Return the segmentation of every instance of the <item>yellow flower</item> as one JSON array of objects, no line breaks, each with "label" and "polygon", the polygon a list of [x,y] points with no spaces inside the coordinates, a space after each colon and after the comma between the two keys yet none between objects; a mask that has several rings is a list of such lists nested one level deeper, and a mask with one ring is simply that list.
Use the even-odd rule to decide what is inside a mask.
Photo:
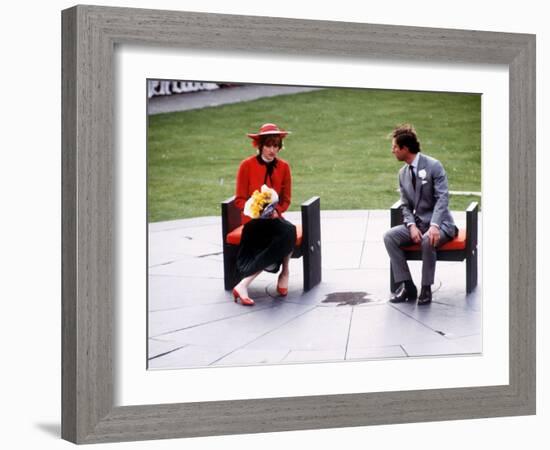
[{"label": "yellow flower", "polygon": [[264,185],[261,191],[255,190],[249,199],[246,203],[244,213],[250,217],[255,218],[259,218],[266,206],[274,202],[278,202],[278,196],[276,192]]}]

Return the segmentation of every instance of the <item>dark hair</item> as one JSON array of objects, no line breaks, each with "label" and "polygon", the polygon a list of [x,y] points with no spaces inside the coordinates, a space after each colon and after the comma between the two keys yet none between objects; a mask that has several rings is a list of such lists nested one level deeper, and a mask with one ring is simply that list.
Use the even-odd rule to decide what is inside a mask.
[{"label": "dark hair", "polygon": [[280,150],[283,146],[283,139],[280,135],[274,134],[265,134],[267,135],[262,135],[258,137],[258,143],[257,147],[260,152],[263,148],[263,146],[267,144],[272,142],[277,145]]},{"label": "dark hair", "polygon": [[392,138],[395,139],[396,144],[401,148],[405,146],[409,149],[410,152],[415,154],[421,151],[421,147],[420,142],[417,137],[416,132],[413,126],[409,124],[404,124],[395,128],[392,133]]}]

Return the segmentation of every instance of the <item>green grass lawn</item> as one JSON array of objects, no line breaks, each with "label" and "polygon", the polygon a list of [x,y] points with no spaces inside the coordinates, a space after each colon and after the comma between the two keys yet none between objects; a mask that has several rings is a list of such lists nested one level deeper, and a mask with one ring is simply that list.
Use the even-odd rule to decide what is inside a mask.
[{"label": "green grass lawn", "polygon": [[[285,148],[279,155],[291,164],[293,178],[292,210],[298,210],[300,203],[315,195],[320,195],[322,209],[388,209],[397,199],[397,173],[402,164],[392,156],[389,134],[396,125],[407,122],[415,125],[424,153],[440,160],[447,171],[450,190],[481,192],[481,99],[480,95],[351,89],[338,88],[267,98],[241,103],[181,112],[149,116],[147,145],[148,163],[148,221],[152,222],[193,217],[219,215],[221,201],[233,195],[237,169],[241,160],[256,153],[245,133],[256,132],[263,123],[272,122],[292,132],[285,141]],[[451,196],[451,210],[462,210],[473,200],[480,201],[479,197]]]}]

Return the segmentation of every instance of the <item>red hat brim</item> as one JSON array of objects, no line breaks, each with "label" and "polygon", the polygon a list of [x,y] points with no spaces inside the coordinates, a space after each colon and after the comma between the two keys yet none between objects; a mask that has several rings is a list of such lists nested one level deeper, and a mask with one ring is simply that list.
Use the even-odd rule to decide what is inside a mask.
[{"label": "red hat brim", "polygon": [[280,131],[272,130],[274,131],[269,131],[261,133],[248,133],[247,136],[255,140],[259,139],[260,136],[269,135],[279,135],[283,138],[287,136],[290,132],[281,130]]}]

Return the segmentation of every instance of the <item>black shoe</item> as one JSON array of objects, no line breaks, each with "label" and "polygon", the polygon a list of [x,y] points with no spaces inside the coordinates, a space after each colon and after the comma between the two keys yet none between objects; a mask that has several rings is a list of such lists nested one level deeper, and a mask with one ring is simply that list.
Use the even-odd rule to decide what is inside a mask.
[{"label": "black shoe", "polygon": [[398,303],[410,301],[416,301],[417,295],[417,290],[414,284],[412,288],[407,289],[406,284],[402,283],[396,291],[389,301],[392,303]]},{"label": "black shoe", "polygon": [[432,299],[432,297],[431,286],[422,286],[421,290],[420,295],[418,298],[418,304],[421,305],[427,304],[431,303]]}]

